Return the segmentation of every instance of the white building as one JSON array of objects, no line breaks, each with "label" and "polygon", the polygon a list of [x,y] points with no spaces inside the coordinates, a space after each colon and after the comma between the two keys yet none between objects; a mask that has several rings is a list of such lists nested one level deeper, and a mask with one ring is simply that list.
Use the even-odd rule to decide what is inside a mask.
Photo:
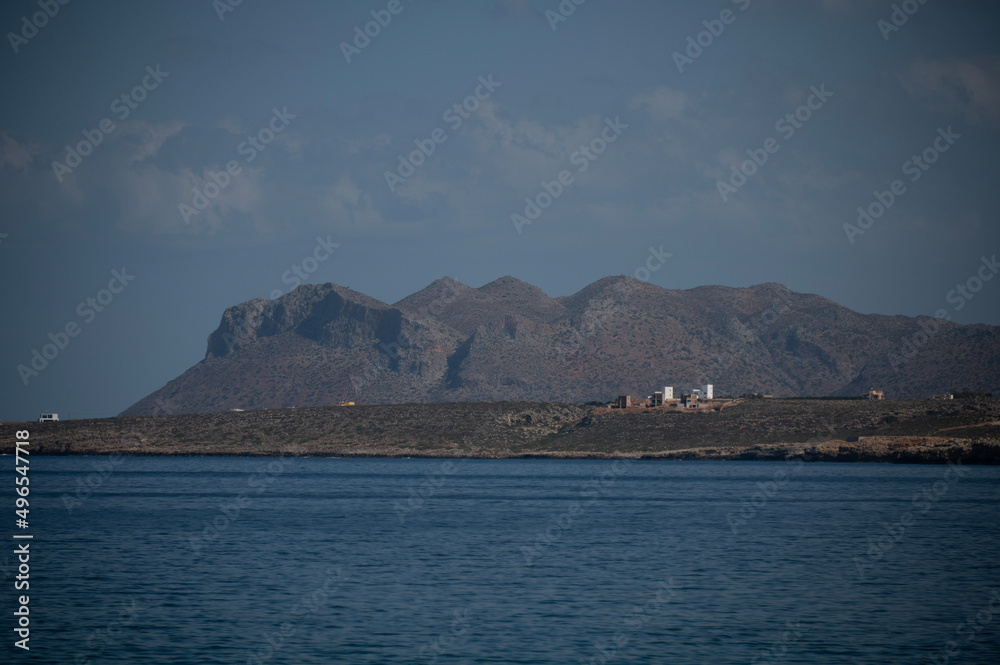
[{"label": "white building", "polygon": [[39,417],[38,422],[54,422],[59,421],[59,417],[57,413],[42,413]]},{"label": "white building", "polygon": [[701,386],[702,397],[706,399],[713,399],[713,384],[705,384]]},{"label": "white building", "polygon": [[664,400],[670,400],[674,398],[673,393],[673,387],[665,386],[662,391]]}]

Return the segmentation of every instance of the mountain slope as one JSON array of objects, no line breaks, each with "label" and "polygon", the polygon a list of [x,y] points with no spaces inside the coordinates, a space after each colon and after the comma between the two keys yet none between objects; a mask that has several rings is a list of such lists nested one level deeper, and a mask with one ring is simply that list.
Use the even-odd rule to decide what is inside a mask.
[{"label": "mountain slope", "polygon": [[[123,415],[152,414],[165,399],[176,412],[330,405],[344,400],[378,403],[516,400],[583,401],[608,399],[620,393],[646,395],[659,386],[691,387],[700,383],[715,383],[717,394],[770,393],[781,396],[857,394],[870,387],[883,388],[890,397],[921,397],[955,388],[1000,391],[1000,328],[980,325],[964,326],[933,319],[859,314],[819,296],[795,293],[778,283],[742,288],[710,286],[670,291],[626,276],[601,279],[570,296],[551,298],[532,285],[507,276],[476,289],[446,277],[392,305],[333,284],[305,285],[276,300],[255,299],[227,309],[208,340],[205,360],[126,410]],[[906,346],[904,339],[917,340],[917,346]]]},{"label": "mountain slope", "polygon": [[393,305],[402,311],[418,319],[432,318],[450,326],[464,335],[471,335],[478,326],[492,319],[511,315],[515,315],[540,322],[556,320],[566,315],[566,310],[558,301],[547,296],[541,289],[511,277],[507,276],[478,288],[469,287],[450,278],[439,279],[424,289],[401,300]]}]

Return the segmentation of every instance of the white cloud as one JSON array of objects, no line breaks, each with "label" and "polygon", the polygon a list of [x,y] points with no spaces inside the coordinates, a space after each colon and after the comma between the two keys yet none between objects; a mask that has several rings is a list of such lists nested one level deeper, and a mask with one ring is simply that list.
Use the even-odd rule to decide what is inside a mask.
[{"label": "white cloud", "polygon": [[933,111],[960,116],[971,125],[1000,127],[1000,57],[990,57],[978,59],[958,59],[938,60],[918,58],[898,77],[906,91]]},{"label": "white cloud", "polygon": [[652,121],[665,122],[672,120],[683,120],[685,112],[690,105],[690,99],[686,93],[663,86],[659,86],[650,90],[634,95],[630,101],[629,108],[633,110],[644,110]]},{"label": "white cloud", "polygon": [[33,160],[40,152],[38,146],[28,143],[24,143],[20,142],[5,131],[0,133],[0,168],[7,166],[11,166],[23,172],[27,171],[31,165]]},{"label": "white cloud", "polygon": [[142,121],[124,123],[121,128],[110,136],[112,143],[122,146],[122,158],[133,164],[144,160],[157,154],[167,140],[183,131],[186,125],[179,121],[173,121],[162,123],[150,123]]},{"label": "white cloud", "polygon": [[235,135],[240,135],[245,132],[243,124],[239,119],[233,116],[227,116],[218,121],[215,126],[228,132]]},{"label": "white cloud", "polygon": [[371,197],[351,178],[345,175],[340,177],[336,182],[326,188],[320,199],[320,205],[323,213],[330,216],[332,222],[338,229],[356,232],[370,232],[377,231],[385,226],[385,221],[381,214],[375,209]]},{"label": "white cloud", "polygon": [[[195,188],[203,192],[211,173],[225,172],[222,164],[166,166],[158,158],[169,139],[183,136],[187,126],[179,121],[156,123],[134,121],[121,124],[96,150],[59,183],[53,175],[50,159],[51,149],[32,148],[0,132],[0,166],[11,166],[21,170],[17,176],[8,178],[3,188],[13,207],[31,209],[33,224],[73,225],[92,224],[98,231],[110,226],[133,235],[214,235],[226,230],[248,231],[262,235],[274,234],[285,220],[270,214],[267,205],[274,202],[264,166],[241,164],[241,171],[231,178],[206,208],[186,221],[178,208],[180,204],[192,205]],[[44,154],[45,160],[32,158]]]},{"label": "white cloud", "polygon": [[388,134],[383,132],[371,138],[364,137],[362,138],[345,140],[348,154],[356,154],[385,147],[391,144],[391,138]]}]

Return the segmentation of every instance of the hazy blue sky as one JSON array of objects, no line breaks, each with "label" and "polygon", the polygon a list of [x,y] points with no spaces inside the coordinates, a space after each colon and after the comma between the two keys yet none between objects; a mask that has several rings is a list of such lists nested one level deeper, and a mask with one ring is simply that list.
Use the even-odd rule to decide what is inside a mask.
[{"label": "hazy blue sky", "polygon": [[[13,0],[1,9],[3,105],[0,109],[0,260],[4,313],[0,331],[0,419],[26,419],[48,408],[73,417],[113,415],[198,362],[225,306],[291,289],[291,266],[313,268],[309,281],[339,283],[391,303],[446,274],[475,287],[507,274],[534,283],[553,296],[567,295],[608,274],[632,274],[654,246],[674,255],[649,281],[667,288],[780,282],[797,291],[817,293],[861,312],[916,315],[947,308],[957,322],[1000,324],[1000,280],[989,282],[959,312],[945,298],[1000,249],[996,202],[1000,116],[1000,10],[992,0],[909,0],[890,32],[893,2],[874,0],[571,1],[547,0],[255,1],[164,0],[51,3],[49,19],[35,0]],[[898,195],[884,214],[849,239],[844,227],[896,179]],[[518,225],[511,219],[565,171],[563,191],[531,224]],[[67,344],[26,386],[17,369],[50,342],[49,333]],[[345,49],[374,17],[388,23],[359,48]],[[732,175],[751,150],[763,164],[744,181]],[[419,147],[435,150],[410,174],[399,162]],[[935,164],[906,163],[929,148]],[[86,299],[112,297],[99,312]]]}]

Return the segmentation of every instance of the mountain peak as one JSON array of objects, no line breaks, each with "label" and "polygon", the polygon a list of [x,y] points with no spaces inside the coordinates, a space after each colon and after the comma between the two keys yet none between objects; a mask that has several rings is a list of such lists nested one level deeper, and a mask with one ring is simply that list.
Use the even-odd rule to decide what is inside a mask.
[{"label": "mountain peak", "polygon": [[365,294],[331,282],[320,284],[303,284],[276,299],[275,302],[283,302],[287,305],[295,301],[313,301],[328,297],[330,293],[335,293],[346,301],[353,302],[367,307],[384,308],[389,307],[386,303]]},{"label": "mountain peak", "polygon": [[622,302],[640,293],[651,297],[655,294],[668,292],[660,287],[627,275],[619,275],[605,277],[590,284],[574,294],[557,298],[558,302],[575,315],[582,315],[592,301],[599,300],[611,300],[617,302]]},{"label": "mountain peak", "polygon": [[421,319],[440,316],[454,301],[463,299],[472,293],[476,293],[474,289],[448,276],[438,279],[422,289],[405,297],[392,305],[398,309]]},{"label": "mountain peak", "polygon": [[[126,415],[155,413],[158,399],[169,399],[183,412],[337,404],[343,400],[373,403],[522,400],[581,402],[624,394],[647,394],[655,386],[713,383],[717,394],[768,393],[779,395],[855,395],[871,386],[884,390],[889,397],[923,397],[959,388],[992,391],[1000,390],[1000,326],[960,326],[946,321],[860,314],[817,295],[798,294],[775,282],[740,288],[715,285],[669,290],[625,275],[602,278],[568,297],[550,298],[539,288],[507,275],[475,289],[445,276],[393,306],[333,283],[304,285],[275,300],[256,299],[226,309],[218,329],[211,334],[205,360],[128,409]],[[904,351],[919,333],[925,339],[915,354]]]},{"label": "mountain peak", "polygon": [[386,303],[346,287],[329,282],[324,284],[304,284],[274,300],[258,298],[227,308],[223,314],[219,327],[209,336],[205,359],[228,357],[241,348],[247,348],[262,338],[296,330],[305,337],[316,335],[325,322],[338,317],[345,311],[355,312],[386,311],[390,308]]},{"label": "mountain peak", "polygon": [[509,275],[505,275],[478,288],[479,291],[490,292],[508,289],[522,289],[541,292],[544,293],[540,288]]},{"label": "mountain peak", "polygon": [[554,301],[543,290],[536,286],[508,275],[497,279],[482,286],[477,289],[480,293],[487,294],[494,297],[506,298],[513,297],[523,297],[536,299],[540,301]]},{"label": "mountain peak", "polygon": [[429,286],[434,286],[436,285],[449,287],[468,288],[472,288],[457,280],[449,276],[445,276],[432,282]]}]

